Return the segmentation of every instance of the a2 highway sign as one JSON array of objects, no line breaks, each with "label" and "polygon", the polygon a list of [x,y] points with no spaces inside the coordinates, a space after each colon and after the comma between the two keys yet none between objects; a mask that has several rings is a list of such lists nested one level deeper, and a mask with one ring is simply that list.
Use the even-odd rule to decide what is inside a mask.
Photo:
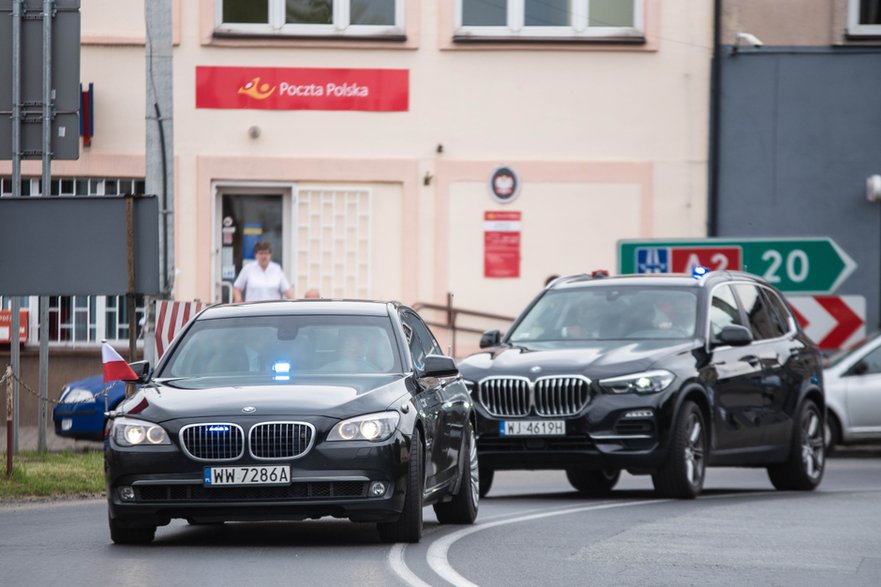
[{"label": "a2 highway sign", "polygon": [[740,270],[759,275],[782,291],[804,294],[832,293],[856,269],[856,262],[837,244],[829,237],[757,239],[752,238],[738,239],[716,238],[680,240],[619,240],[619,273],[689,273],[694,266],[702,265],[714,270]]}]

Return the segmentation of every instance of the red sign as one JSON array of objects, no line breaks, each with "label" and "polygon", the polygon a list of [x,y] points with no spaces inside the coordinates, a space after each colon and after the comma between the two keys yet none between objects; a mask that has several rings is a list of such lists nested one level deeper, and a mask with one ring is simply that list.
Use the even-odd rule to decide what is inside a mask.
[{"label": "red sign", "polygon": [[[11,343],[12,339],[12,333],[11,329],[12,315],[11,310],[0,310],[0,343]],[[23,343],[27,341],[28,310],[24,309],[19,309],[19,341]]]},{"label": "red sign", "polygon": [[484,217],[484,276],[488,278],[514,278],[520,276],[520,253],[521,211],[486,211]]},{"label": "red sign", "polygon": [[741,248],[736,246],[728,247],[671,247],[672,273],[690,273],[695,266],[705,266],[715,271],[728,270],[742,270]]},{"label": "red sign", "polygon": [[864,296],[798,296],[789,295],[787,300],[801,326],[810,337],[824,350],[831,350],[847,348],[865,337],[866,300]]},{"label": "red sign", "polygon": [[196,107],[219,109],[322,110],[407,111],[409,99],[409,71],[400,69],[348,69],[300,68],[222,67],[198,66],[196,70]]}]

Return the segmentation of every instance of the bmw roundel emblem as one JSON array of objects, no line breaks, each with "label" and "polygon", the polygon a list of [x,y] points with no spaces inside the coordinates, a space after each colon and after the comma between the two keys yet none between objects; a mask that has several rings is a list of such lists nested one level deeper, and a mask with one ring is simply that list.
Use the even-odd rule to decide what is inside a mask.
[{"label": "bmw roundel emblem", "polygon": [[256,407],[251,406],[247,406],[242,408],[242,412],[246,414],[256,413]]},{"label": "bmw roundel emblem", "polygon": [[534,366],[529,370],[533,373],[537,373],[541,372],[542,368],[539,366]]}]

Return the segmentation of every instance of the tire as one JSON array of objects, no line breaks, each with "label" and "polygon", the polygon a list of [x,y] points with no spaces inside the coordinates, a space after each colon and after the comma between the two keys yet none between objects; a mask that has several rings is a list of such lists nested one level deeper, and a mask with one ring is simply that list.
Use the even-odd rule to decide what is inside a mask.
[{"label": "tire", "polygon": [[825,427],[825,435],[824,435],[826,451],[827,455],[832,453],[837,445],[842,444],[841,433],[841,426],[836,416],[831,411],[827,411]]},{"label": "tire", "polygon": [[492,486],[495,470],[485,467],[480,467],[479,472],[479,497],[483,498],[488,494]]},{"label": "tire", "polygon": [[706,466],[707,442],[706,429],[701,411],[694,402],[687,400],[683,402],[673,428],[666,463],[651,476],[656,491],[664,496],[682,499],[693,499],[701,493],[705,477]]},{"label": "tire", "polygon": [[620,477],[620,470],[616,469],[610,469],[594,470],[575,467],[566,470],[566,475],[569,482],[580,493],[586,495],[604,495],[609,493],[617,483]]},{"label": "tire", "polygon": [[115,544],[128,545],[145,545],[151,543],[155,536],[156,527],[126,527],[121,525],[115,520],[108,516],[111,539]]},{"label": "tire", "polygon": [[403,509],[397,521],[377,523],[377,529],[381,539],[385,542],[402,542],[415,543],[420,541],[423,528],[423,488],[424,484],[423,461],[423,449],[419,429],[415,428],[411,437],[410,456],[406,484],[406,492]]},{"label": "tire", "polygon": [[776,489],[809,491],[815,489],[822,479],[825,466],[825,428],[820,410],[812,400],[807,399],[800,406],[794,428],[788,460],[784,463],[767,469],[770,480]]},{"label": "tire", "polygon": [[458,493],[448,502],[437,503],[433,507],[438,521],[443,524],[473,524],[477,516],[479,503],[479,496],[480,478],[477,449],[472,425],[470,423],[465,427],[466,435],[462,453],[467,456],[467,461],[461,464],[462,476]]}]

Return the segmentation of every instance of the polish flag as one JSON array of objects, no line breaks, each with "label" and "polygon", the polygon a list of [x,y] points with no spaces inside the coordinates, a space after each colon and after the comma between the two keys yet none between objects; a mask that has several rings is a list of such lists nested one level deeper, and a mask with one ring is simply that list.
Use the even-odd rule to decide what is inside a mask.
[{"label": "polish flag", "polygon": [[112,346],[105,342],[102,346],[102,356],[104,376],[104,382],[108,382],[117,380],[134,381],[139,378]]}]

